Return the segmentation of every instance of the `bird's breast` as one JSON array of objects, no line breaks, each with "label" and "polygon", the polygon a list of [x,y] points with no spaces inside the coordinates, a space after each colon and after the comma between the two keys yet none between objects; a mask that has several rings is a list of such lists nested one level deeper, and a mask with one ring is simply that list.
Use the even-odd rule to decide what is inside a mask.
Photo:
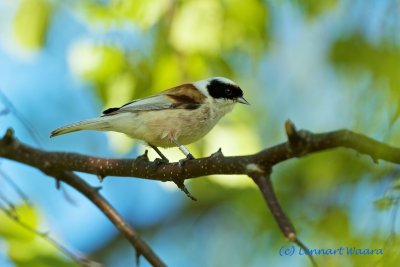
[{"label": "bird's breast", "polygon": [[198,140],[208,133],[213,128],[223,115],[230,111],[232,107],[225,108],[222,110],[219,108],[209,104],[205,104],[196,109],[169,109],[153,111],[147,111],[141,112],[136,115],[131,117],[132,118],[127,127],[121,131],[132,137],[146,142],[153,145],[163,147],[171,147],[176,146],[173,140],[175,140],[180,144],[184,145],[192,143]]}]

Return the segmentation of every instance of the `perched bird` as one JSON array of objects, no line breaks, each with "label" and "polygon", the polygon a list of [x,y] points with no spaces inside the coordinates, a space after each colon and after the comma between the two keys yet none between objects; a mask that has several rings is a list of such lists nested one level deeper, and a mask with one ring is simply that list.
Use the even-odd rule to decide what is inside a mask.
[{"label": "perched bird", "polygon": [[135,139],[144,141],[156,151],[164,162],[169,162],[157,147],[179,147],[188,160],[194,158],[185,146],[198,140],[208,133],[224,115],[231,111],[236,103],[249,104],[243,97],[243,93],[240,87],[228,78],[216,77],[190,83],[183,84],[164,91],[158,94],[132,101],[118,108],[110,108],[104,111],[101,117],[86,120],[71,124],[57,129],[52,132],[50,137],[56,136],[72,132],[84,130],[110,131],[121,132]]}]

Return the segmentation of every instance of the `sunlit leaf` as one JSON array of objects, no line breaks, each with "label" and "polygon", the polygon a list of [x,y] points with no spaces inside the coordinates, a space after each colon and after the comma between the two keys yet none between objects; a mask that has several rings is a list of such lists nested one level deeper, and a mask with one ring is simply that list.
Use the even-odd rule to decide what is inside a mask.
[{"label": "sunlit leaf", "polygon": [[[5,242],[6,248],[6,252],[8,256],[16,266],[27,267],[33,266],[33,267],[72,266],[77,266],[73,263],[60,256],[60,251],[56,250],[50,243],[37,234],[25,228],[10,218],[3,212],[0,215],[0,236]],[[35,231],[39,231],[38,226],[39,217],[36,210],[30,206],[22,205],[24,206],[17,206],[15,212],[19,221]]]},{"label": "sunlit leaf", "polygon": [[112,25],[119,24],[121,25],[127,22],[132,22],[144,30],[146,30],[156,24],[167,11],[171,4],[171,2],[167,0],[112,0],[107,3],[100,3],[97,1],[86,1],[79,4],[84,13],[86,18],[88,18],[91,23],[100,23],[104,25]]},{"label": "sunlit leaf", "polygon": [[219,52],[222,44],[223,18],[223,10],[221,4],[217,1],[209,0],[189,1],[186,3],[178,10],[173,22],[171,32],[170,41],[175,48],[179,51],[189,53],[200,52],[208,54],[215,54]]},{"label": "sunlit leaf", "polygon": [[224,10],[223,32],[222,30],[224,49],[230,49],[235,48],[246,52],[250,54],[254,54],[258,56],[260,52],[266,49],[268,40],[267,35],[267,31],[269,23],[269,15],[267,7],[262,1],[256,0],[240,1],[242,0],[226,0],[222,1]]},{"label": "sunlit leaf", "polygon": [[71,70],[82,78],[97,84],[103,84],[120,73],[124,69],[125,63],[124,53],[118,48],[114,46],[104,45],[98,45],[88,42],[76,42],[71,48],[69,55],[69,62]]},{"label": "sunlit leaf", "polygon": [[110,107],[116,106],[120,106],[132,100],[136,89],[136,80],[131,72],[126,71],[121,73],[117,74],[110,79],[107,85],[107,89],[105,95],[106,97],[105,106]]},{"label": "sunlit leaf", "polygon": [[181,83],[183,77],[182,76],[183,72],[181,68],[183,68],[182,62],[180,62],[178,57],[172,54],[166,54],[159,57],[154,67],[153,72],[154,77],[157,77],[153,80],[152,87],[154,93],[155,93],[167,88],[172,87],[176,85]]},{"label": "sunlit leaf", "polygon": [[[0,214],[0,236],[6,236],[13,239],[24,240],[31,240],[35,237],[31,232],[24,229],[13,221],[14,220],[9,219],[7,215],[3,211]],[[15,211],[15,215],[22,220],[31,227],[36,228],[38,220],[36,212],[31,207],[27,206],[18,206]]]},{"label": "sunlit leaf", "polygon": [[235,48],[251,53],[255,52],[266,45],[266,33],[268,17],[266,6],[259,1],[255,0],[244,1],[232,0],[219,1],[205,0],[201,0],[186,2],[177,12],[174,18],[172,25],[170,40],[173,46],[179,51],[187,53],[192,53],[199,52],[207,54],[216,54],[222,51]]},{"label": "sunlit leaf", "polygon": [[26,48],[35,50],[41,48],[44,44],[47,32],[49,21],[51,14],[51,6],[48,0],[21,0],[19,8],[14,20],[14,32],[16,39],[22,46]]},{"label": "sunlit leaf", "polygon": [[173,3],[168,0],[126,0],[128,1],[113,0],[108,8],[112,10],[116,14],[126,19],[131,20],[144,29],[147,29],[157,23]]}]

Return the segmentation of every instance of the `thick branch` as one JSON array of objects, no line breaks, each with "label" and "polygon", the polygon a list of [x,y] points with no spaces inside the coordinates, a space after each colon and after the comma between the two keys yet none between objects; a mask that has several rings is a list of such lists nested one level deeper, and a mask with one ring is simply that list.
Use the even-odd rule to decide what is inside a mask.
[{"label": "thick branch", "polygon": [[49,152],[34,148],[19,142],[14,139],[11,143],[6,137],[0,140],[0,157],[7,158],[44,170],[48,173],[63,171],[76,171],[94,174],[100,177],[112,176],[135,177],[163,181],[182,180],[215,174],[248,174],[252,163],[261,166],[271,166],[289,159],[340,147],[348,148],[370,156],[375,160],[380,159],[395,163],[400,164],[400,149],[388,145],[363,135],[346,130],[340,130],[331,132],[316,134],[306,131],[295,132],[301,136],[300,141],[294,146],[288,141],[263,150],[258,153],[246,156],[224,157],[221,152],[213,156],[187,161],[182,169],[178,163],[160,165],[141,159],[113,159],[93,157],[74,153],[56,152]]},{"label": "thick branch", "polygon": [[151,250],[139,237],[133,229],[129,227],[109,204],[91,187],[75,175],[71,171],[90,173],[102,178],[109,176],[135,177],[163,181],[183,181],[187,179],[214,174],[245,174],[251,176],[260,189],[279,225],[285,236],[302,247],[305,247],[297,238],[292,225],[280,207],[274,193],[272,185],[267,177],[272,166],[289,159],[340,147],[352,149],[360,153],[367,154],[375,161],[380,159],[395,163],[400,164],[400,149],[375,140],[364,135],[358,134],[348,130],[341,130],[317,134],[302,130],[298,132],[292,123],[288,121],[285,126],[288,137],[288,141],[263,150],[255,154],[244,156],[224,157],[220,151],[209,157],[187,161],[183,168],[177,163],[164,164],[160,165],[148,161],[147,157],[140,157],[134,160],[126,159],[110,159],[87,156],[74,153],[56,152],[47,152],[21,143],[13,137],[12,131],[8,130],[5,136],[0,141],[0,157],[9,159],[26,164],[39,169],[49,175],[60,179],[69,184],[84,194],[102,210],[143,256],[153,264],[157,266],[163,266],[163,264]]}]

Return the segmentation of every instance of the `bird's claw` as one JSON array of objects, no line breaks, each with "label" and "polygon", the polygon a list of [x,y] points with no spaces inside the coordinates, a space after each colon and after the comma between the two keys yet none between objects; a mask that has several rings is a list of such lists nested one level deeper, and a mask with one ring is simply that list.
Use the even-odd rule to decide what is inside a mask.
[{"label": "bird's claw", "polygon": [[154,163],[158,166],[162,165],[170,163],[169,162],[169,161],[168,159],[156,158],[154,161]]},{"label": "bird's claw", "polygon": [[188,154],[186,157],[186,158],[179,160],[179,167],[182,168],[183,168],[187,161],[195,159],[192,154]]}]

